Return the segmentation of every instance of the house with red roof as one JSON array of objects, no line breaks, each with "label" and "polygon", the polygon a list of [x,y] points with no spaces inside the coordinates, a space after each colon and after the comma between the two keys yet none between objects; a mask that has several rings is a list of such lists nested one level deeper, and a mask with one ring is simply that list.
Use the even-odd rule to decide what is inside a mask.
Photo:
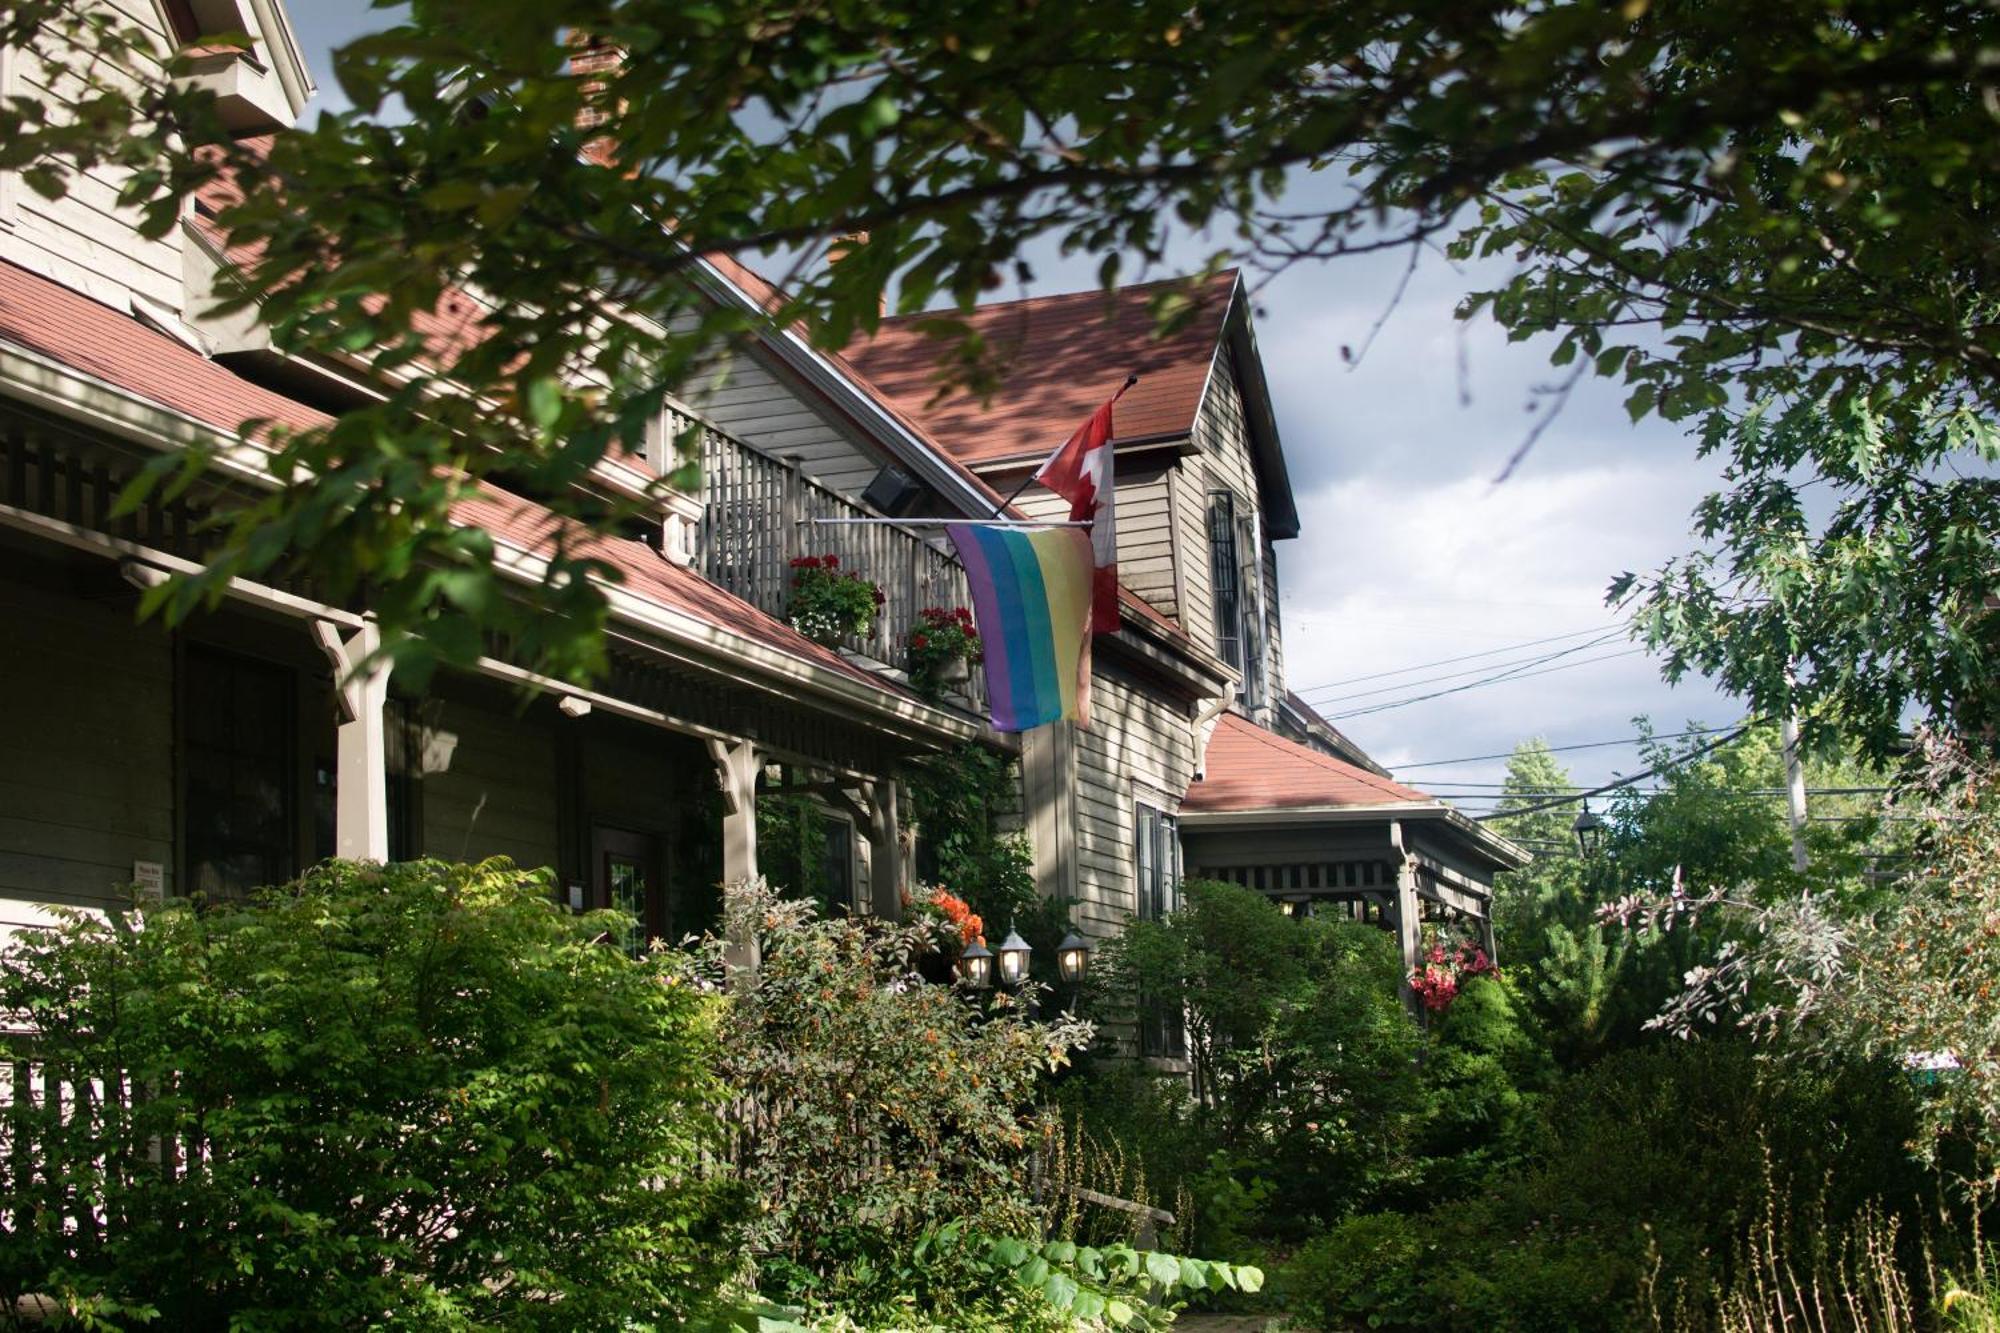
[{"label": "house with red roof", "polygon": [[[1226,879],[1266,892],[1290,912],[1342,912],[1395,930],[1413,971],[1425,921],[1451,921],[1492,948],[1490,906],[1493,874],[1526,863],[1522,851],[1430,795],[1402,785],[1286,687],[1276,547],[1301,527],[1241,275],[1226,270],[1206,277],[984,304],[971,310],[887,317],[876,337],[846,355],[891,401],[996,490],[1013,495],[1053,447],[1131,375],[1138,379],[1115,407],[1117,559],[1127,593],[1180,635],[1185,653],[1214,662],[1226,682],[1221,694],[1199,702],[1166,698],[1118,663],[1107,664],[1096,687],[1111,703],[1088,731],[1039,741],[1057,751],[1078,805],[1055,814],[1045,835],[1077,846],[1055,890],[1078,898],[1080,916],[1095,927],[1172,910],[1182,875]],[[940,370],[968,335],[987,350],[992,392],[953,387]],[[1015,502],[1025,513],[1061,518],[1066,501],[1030,483]],[[1145,1033],[1149,1051],[1171,1053],[1171,1023],[1155,1023]]]},{"label": "house with red roof", "polygon": [[[229,895],[283,880],[323,858],[504,857],[552,872],[556,893],[574,906],[624,907],[650,936],[677,938],[716,919],[720,883],[759,876],[759,803],[797,797],[825,813],[813,892],[842,907],[896,913],[914,862],[898,779],[911,759],[969,743],[1015,752],[982,718],[976,681],[942,701],[913,692],[899,656],[922,606],[965,603],[963,572],[932,537],[899,527],[812,529],[811,516],[880,514],[859,495],[886,468],[937,513],[990,512],[991,489],[875,399],[838,361],[775,329],[759,351],[786,380],[772,411],[854,443],[872,461],[864,483],[815,475],[773,436],[752,443],[690,406],[665,413],[646,453],[607,460],[589,484],[645,507],[635,532],[579,532],[529,496],[489,486],[458,501],[457,518],[492,535],[503,567],[529,581],[561,543],[610,567],[609,673],[587,688],[534,677],[507,643],[418,685],[372,658],[381,636],[367,604],[328,601],[309,581],[233,581],[223,605],[166,630],[135,615],[143,591],[204,560],[203,518],[274,484],[250,419],[310,429],[380,389],[361,357],[282,355],[252,320],[210,318],[214,280],[233,258],[203,196],[163,238],[142,237],[108,184],[89,176],[53,202],[0,178],[0,662],[0,685],[15,704],[0,731],[0,932],[45,920],[49,906],[110,908],[140,893]],[[250,34],[251,48],[205,54],[194,77],[215,80],[232,130],[246,137],[285,131],[312,91],[296,42],[277,0],[130,7],[163,49],[200,42],[207,25]],[[790,556],[834,552],[885,589],[885,609],[870,634],[827,647],[786,622]],[[224,462],[199,488],[125,516],[113,511],[124,482],[153,459],[199,443]],[[672,443],[693,426],[707,479],[695,492],[662,486]],[[436,314],[436,340],[476,337],[479,300],[459,292]],[[698,275],[714,301],[758,301],[746,275],[715,263]],[[7,77],[43,86],[28,54],[2,52]]]},{"label": "house with red roof", "polygon": [[[146,239],[94,178],[53,202],[0,181],[0,696],[21,702],[0,732],[0,932],[44,919],[47,906],[110,907],[141,894],[231,894],[285,879],[324,857],[510,859],[546,869],[565,902],[630,910],[646,935],[674,938],[715,920],[720,884],[778,871],[758,846],[758,813],[778,799],[810,807],[823,848],[802,890],[838,907],[894,915],[925,858],[900,792],[911,761],[967,743],[988,747],[1018,765],[1019,817],[1042,893],[1070,901],[1076,928],[1097,938],[1173,908],[1185,873],[1230,877],[1304,910],[1342,910],[1399,930],[1409,954],[1425,912],[1485,922],[1492,872],[1520,862],[1519,852],[1424,794],[1400,786],[1285,687],[1276,548],[1299,524],[1242,284],[1236,274],[979,306],[945,322],[976,330],[1002,359],[991,396],[938,392],[939,317],[896,317],[864,344],[830,350],[777,318],[784,295],[734,258],[704,256],[690,278],[708,301],[760,315],[757,332],[680,386],[644,453],[604,460],[588,485],[644,507],[637,531],[580,532],[529,496],[488,485],[458,502],[457,518],[492,535],[506,568],[529,581],[560,546],[610,567],[609,674],[588,688],[535,677],[501,641],[471,666],[408,682],[373,657],[381,636],[367,604],[330,602],[307,580],[232,583],[224,604],[167,631],[134,615],[143,590],[203,562],[205,517],[274,484],[249,419],[311,428],[382,388],[361,356],[283,354],[253,321],[209,315],[216,279],[233,259],[210,195],[190,201],[180,228]],[[817,520],[1058,515],[1062,502],[1033,486],[1008,501],[1040,460],[1131,374],[1116,420],[1121,623],[1095,640],[1092,722],[1001,736],[987,725],[977,676],[940,700],[911,690],[903,646],[923,607],[966,605],[965,574],[933,525]],[[282,133],[312,88],[278,0],[144,7],[162,45],[194,43],[224,17],[253,44],[201,57],[237,134]],[[792,559],[832,555],[885,592],[875,627],[829,647],[786,622]],[[203,487],[125,515],[113,508],[123,482],[152,459],[200,443],[225,463]],[[442,345],[477,335],[478,296],[455,293],[429,333]],[[702,469],[697,488],[666,487],[675,441],[694,437]],[[1171,1023],[1148,1025],[1141,1049],[1172,1057]],[[1184,316],[1162,337],[1155,314],[1177,304]]]}]

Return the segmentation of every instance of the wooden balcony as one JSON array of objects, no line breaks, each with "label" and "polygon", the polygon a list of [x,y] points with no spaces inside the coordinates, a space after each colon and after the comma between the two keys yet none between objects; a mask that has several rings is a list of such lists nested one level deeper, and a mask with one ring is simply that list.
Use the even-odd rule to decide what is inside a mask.
[{"label": "wooden balcony", "polygon": [[[806,477],[796,462],[766,455],[691,415],[676,414],[669,424],[676,433],[698,430],[703,510],[694,563],[707,579],[781,620],[787,617],[793,559],[804,556],[837,555],[840,565],[877,584],[886,599],[868,637],[852,636],[841,645],[850,652],[900,670],[908,670],[906,643],[924,608],[971,606],[967,576],[941,531],[893,524],[819,524],[817,519],[881,516]],[[975,669],[956,697],[976,713],[985,711],[984,674]]]}]

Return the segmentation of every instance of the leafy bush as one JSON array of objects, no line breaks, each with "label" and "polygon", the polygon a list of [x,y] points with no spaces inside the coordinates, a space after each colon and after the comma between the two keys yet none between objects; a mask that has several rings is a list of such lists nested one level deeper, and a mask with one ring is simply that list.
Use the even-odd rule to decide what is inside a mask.
[{"label": "leafy bush", "polygon": [[1202,1249],[1220,1253],[1239,1228],[1262,1226],[1275,1236],[1303,1236],[1409,1181],[1425,1102],[1416,1062],[1423,1036],[1398,997],[1401,963],[1392,937],[1372,926],[1333,918],[1288,918],[1259,893],[1230,884],[1189,880],[1184,886],[1186,906],[1163,921],[1138,921],[1102,949],[1096,1005],[1103,1016],[1130,1013],[1140,995],[1181,996],[1186,1004],[1188,1054],[1195,1074],[1191,1115],[1199,1132],[1196,1159],[1179,1165],[1182,1175],[1205,1174],[1197,1198],[1256,1199],[1262,1218],[1242,1217],[1224,1232],[1205,1224],[1194,1233]]},{"label": "leafy bush", "polygon": [[912,971],[914,959],[937,941],[937,924],[819,919],[810,903],[779,899],[759,885],[731,893],[731,918],[761,939],[764,959],[753,981],[732,996],[725,1027],[723,1070],[741,1097],[740,1130],[731,1155],[762,1210],[746,1235],[765,1295],[863,1319],[895,1316],[914,1289],[907,1259],[922,1236],[951,1223],[988,1235],[1032,1234],[1039,1217],[1027,1185],[1026,1160],[1038,1134],[1029,1109],[1041,1075],[1061,1064],[1089,1032],[1080,1022],[1034,1023],[1015,999],[994,995],[986,1012],[949,987],[924,984]]},{"label": "leafy bush", "polygon": [[1652,1292],[1702,1292],[1733,1282],[1732,1266],[1750,1227],[1773,1224],[1765,1202],[1772,1196],[1819,1200],[1819,1207],[1778,1217],[1789,1232],[1772,1234],[1768,1245],[1787,1254],[1808,1254],[1815,1234],[1877,1209],[1912,1214],[1926,1182],[1902,1150],[1916,1121],[1908,1086],[1880,1069],[1817,1070],[1760,1061],[1745,1042],[1657,1045],[1615,1055],[1564,1081],[1542,1102],[1528,1162],[1494,1176],[1473,1196],[1408,1213],[1351,1218],[1302,1250],[1282,1282],[1299,1310],[1335,1328],[1355,1323],[1448,1330],[1620,1330],[1637,1326]]},{"label": "leafy bush", "polygon": [[593,942],[613,922],[557,909],[547,879],[498,860],[471,867],[422,862],[381,868],[334,862],[248,903],[199,908],[186,900],[18,939],[0,964],[0,1012],[23,1031],[0,1038],[7,1059],[42,1062],[73,1089],[95,1089],[95,1115],[8,1118],[0,1134],[32,1133],[46,1175],[16,1178],[0,1203],[0,1298],[55,1294],[76,1317],[149,1313],[172,1328],[609,1327],[637,1318],[672,1323],[706,1298],[731,1259],[723,1239],[731,1192],[700,1169],[714,1138],[716,1000],[702,993],[681,956],[657,952],[638,959]]}]

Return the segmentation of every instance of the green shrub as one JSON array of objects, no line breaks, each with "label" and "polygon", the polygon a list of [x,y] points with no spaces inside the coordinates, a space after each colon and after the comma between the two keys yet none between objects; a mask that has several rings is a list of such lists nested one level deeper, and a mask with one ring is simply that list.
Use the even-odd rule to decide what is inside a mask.
[{"label": "green shrub", "polygon": [[380,868],[334,862],[250,902],[202,909],[183,901],[17,940],[0,965],[0,1011],[27,1031],[3,1038],[8,1058],[42,1060],[73,1087],[96,1087],[98,1113],[53,1124],[10,1119],[3,1134],[31,1130],[45,1176],[14,1178],[0,1202],[0,1298],[57,1294],[74,1314],[154,1311],[165,1328],[611,1327],[628,1318],[673,1322],[706,1297],[732,1258],[724,1241],[728,1192],[700,1169],[714,1138],[716,1000],[702,993],[682,956],[660,952],[637,959],[593,941],[615,921],[560,911],[545,878],[494,860],[472,868],[427,862]]},{"label": "green shrub", "polygon": [[762,885],[731,892],[728,910],[738,929],[757,933],[764,957],[753,980],[730,996],[722,1067],[745,1108],[733,1155],[741,1179],[759,1200],[759,1214],[746,1235],[764,1295],[868,1321],[902,1310],[914,1289],[909,1257],[921,1237],[948,1224],[995,1236],[1033,1234],[1041,1218],[1029,1191],[1027,1160],[1040,1132],[1031,1109],[1043,1074],[1061,1064],[1089,1030],[1078,1021],[1032,1022],[1021,1004],[1001,994],[981,1003],[913,976],[913,960],[936,938],[934,925],[819,918],[810,902],[778,899]]},{"label": "green shrub", "polygon": [[[1378,1213],[1350,1219],[1302,1249],[1282,1280],[1297,1309],[1333,1328],[1364,1325],[1492,1332],[1622,1329],[1642,1326],[1643,1311],[1663,1292],[1692,1310],[1714,1289],[1732,1287],[1750,1228],[1762,1228],[1764,1253],[1810,1255],[1817,1237],[1875,1209],[1910,1217],[1924,1197],[1926,1178],[1904,1151],[1916,1124],[1910,1089],[1890,1071],[1869,1067],[1825,1070],[1764,1059],[1745,1041],[1664,1043],[1613,1055],[1556,1085],[1524,1128],[1522,1164],[1472,1181],[1450,1176],[1449,1185],[1465,1194],[1404,1213]],[[1818,1201],[1811,1210],[1770,1210],[1772,1197]]]}]

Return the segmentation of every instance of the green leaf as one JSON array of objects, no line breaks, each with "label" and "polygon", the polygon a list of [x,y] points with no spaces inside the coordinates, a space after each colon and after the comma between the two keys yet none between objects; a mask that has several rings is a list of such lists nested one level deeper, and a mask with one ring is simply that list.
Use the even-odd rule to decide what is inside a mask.
[{"label": "green leaf", "polygon": [[530,421],[544,431],[552,431],[560,420],[563,407],[563,388],[559,381],[548,377],[532,380],[526,388],[526,404]]},{"label": "green leaf", "polygon": [[1181,1265],[1174,1256],[1158,1252],[1146,1252],[1143,1262],[1145,1271],[1152,1281],[1164,1287],[1171,1288],[1179,1282],[1181,1275]]},{"label": "green leaf", "polygon": [[1062,1271],[1050,1273],[1042,1287],[1044,1297],[1058,1310],[1069,1311],[1078,1296],[1080,1289],[1076,1280]]}]

